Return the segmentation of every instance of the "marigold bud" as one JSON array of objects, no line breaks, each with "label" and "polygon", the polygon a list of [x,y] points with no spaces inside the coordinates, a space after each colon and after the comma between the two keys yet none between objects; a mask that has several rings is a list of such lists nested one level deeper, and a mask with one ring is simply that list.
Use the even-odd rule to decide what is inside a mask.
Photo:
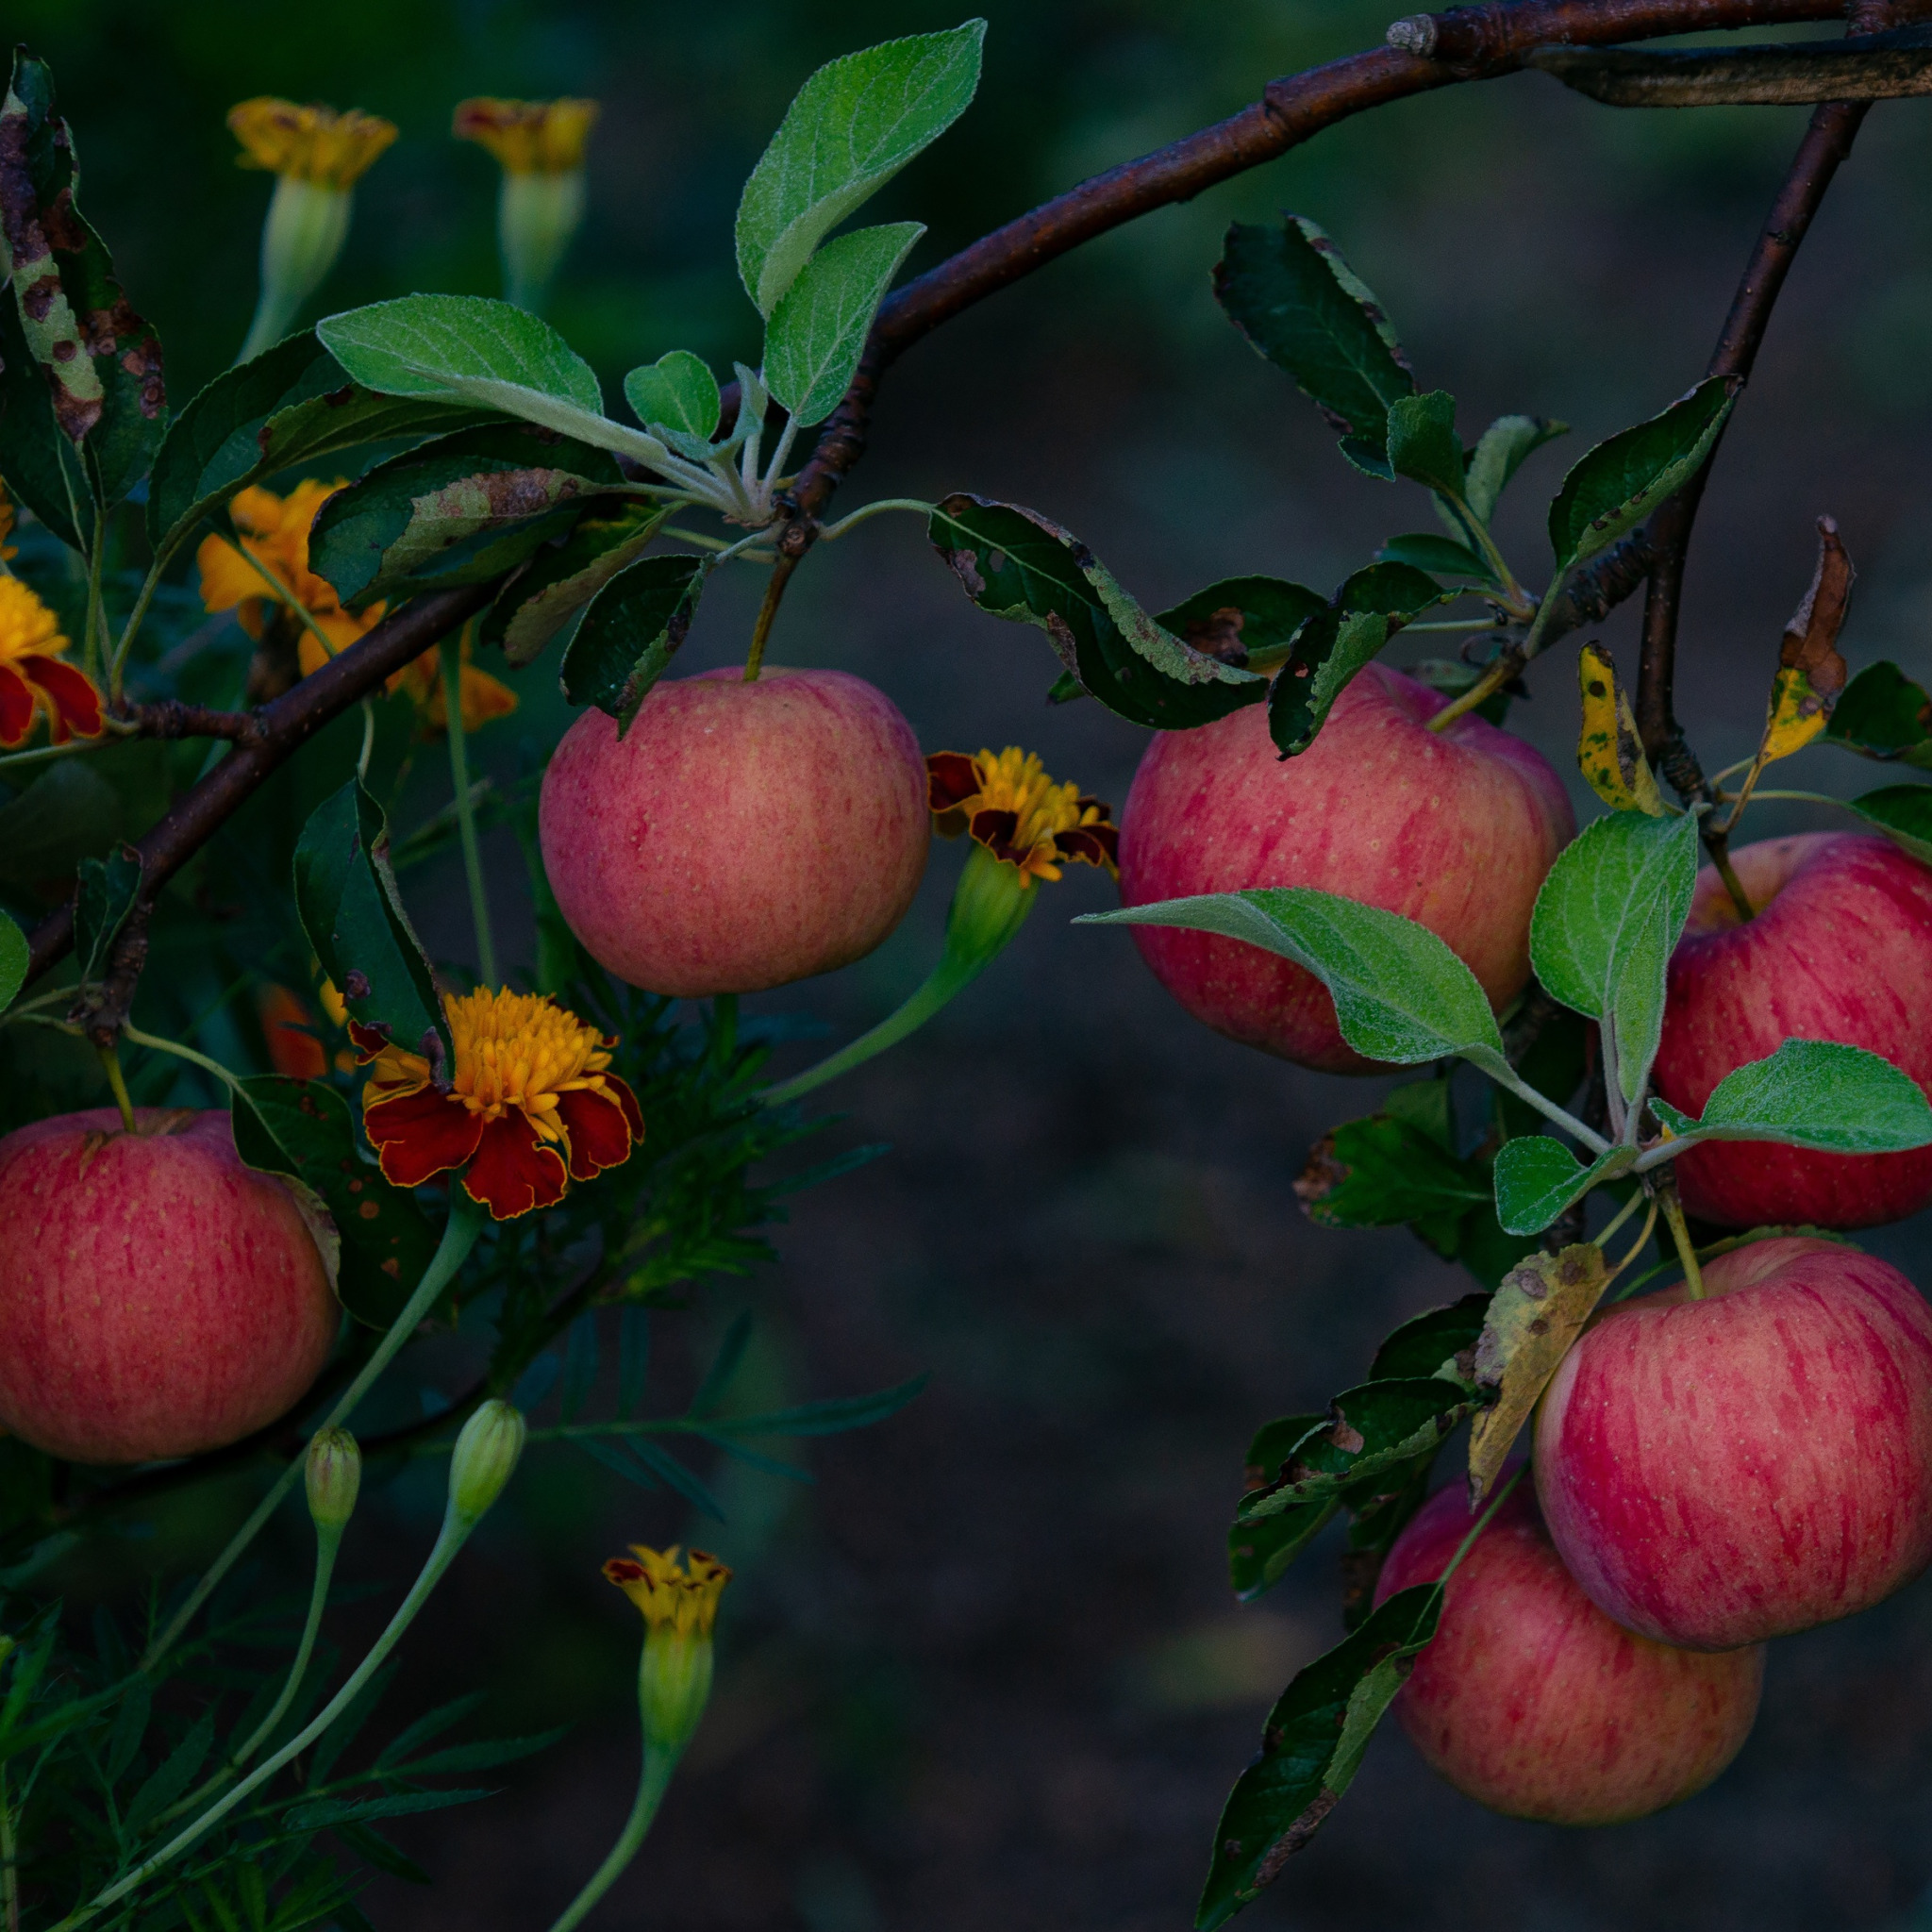
[{"label": "marigold bud", "polygon": [[460,1431],[452,1458],[449,1492],[450,1507],[457,1516],[472,1524],[480,1519],[491,1507],[513,1474],[525,1444],[528,1427],[521,1411],[504,1400],[492,1399],[480,1406]]},{"label": "marigold bud", "polygon": [[585,192],[584,146],[599,111],[597,102],[572,98],[537,102],[480,97],[459,103],[452,126],[457,138],[477,142],[495,155],[503,166],[498,227],[508,300],[533,312],[541,309],[557,271],[583,219]]},{"label": "marigold bud", "polygon": [[308,1446],[305,1474],[308,1508],[319,1530],[339,1532],[351,1519],[358,1497],[362,1457],[356,1439],[345,1428],[332,1427],[318,1431]]},{"label": "marigold bud", "polygon": [[643,1546],[632,1546],[632,1557],[612,1558],[603,1567],[606,1577],[624,1591],[645,1617],[647,1631],[639,1674],[640,1709],[646,1747],[674,1757],[683,1750],[695,1731],[708,1699],[713,1675],[713,1633],[719,1599],[733,1572],[708,1554],[693,1548],[685,1562],[676,1546],[661,1553]]}]

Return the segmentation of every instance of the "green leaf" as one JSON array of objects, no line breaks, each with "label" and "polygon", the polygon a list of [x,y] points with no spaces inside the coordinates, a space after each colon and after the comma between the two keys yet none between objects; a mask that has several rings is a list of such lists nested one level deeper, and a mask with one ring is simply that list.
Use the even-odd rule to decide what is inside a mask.
[{"label": "green leaf", "polygon": [[1278,228],[1236,223],[1229,229],[1214,278],[1216,298],[1256,351],[1288,373],[1334,426],[1359,446],[1351,460],[1366,460],[1373,473],[1390,475],[1384,458],[1389,406],[1415,392],[1414,380],[1386,314],[1373,294],[1348,267],[1325,233],[1310,220],[1291,216]]},{"label": "green leaf", "polygon": [[744,187],[736,220],[737,260],[742,283],[760,313],[770,318],[824,238],[964,113],[977,88],[986,22],[975,18],[949,31],[910,36],[835,59],[816,71],[802,87]]},{"label": "green leaf", "polygon": [[396,1792],[367,1798],[325,1798],[299,1804],[285,1814],[281,1823],[286,1830],[306,1833],[377,1818],[418,1814],[494,1796],[494,1791],[482,1789],[446,1789]]},{"label": "green leaf", "polygon": [[1452,1374],[1465,1383],[1474,1380],[1473,1369],[1457,1360],[1474,1349],[1483,1329],[1491,1296],[1474,1292],[1446,1306],[1428,1310],[1402,1324],[1384,1340],[1372,1363],[1371,1379],[1423,1377]]},{"label": "green leaf", "polygon": [[1295,639],[1291,655],[1272,685],[1268,699],[1271,738],[1284,756],[1295,756],[1312,743],[1337,697],[1357,674],[1383,649],[1389,640],[1418,614],[1452,597],[1425,575],[1403,562],[1377,562],[1353,574],[1337,591],[1328,608],[1309,618]]},{"label": "green leaf", "polygon": [[1881,788],[1850,801],[1850,809],[1922,862],[1932,864],[1932,785],[1906,784]]},{"label": "green leaf", "polygon": [[91,542],[92,493],[82,458],[56,420],[52,389],[29,351],[17,305],[0,292],[0,475],[15,500],[32,512],[61,542],[85,555]]},{"label": "green leaf", "polygon": [[1630,1170],[1636,1151],[1626,1146],[1612,1147],[1584,1167],[1564,1143],[1549,1135],[1536,1134],[1508,1141],[1496,1154],[1493,1174],[1497,1218],[1506,1234],[1535,1235],[1550,1225],[1567,1208],[1599,1183]]},{"label": "green leaf", "polygon": [[206,1758],[213,1743],[214,1715],[208,1711],[189,1730],[127,1804],[122,1822],[123,1829],[131,1836],[142,1830],[155,1817],[180,1796]]},{"label": "green leaf", "polygon": [[0,881],[29,889],[43,881],[61,879],[75,872],[80,861],[117,837],[128,814],[115,788],[84,759],[71,758],[54,762],[19,793],[0,804]]},{"label": "green leaf", "polygon": [[1471,511],[1486,525],[1491,521],[1499,497],[1526,457],[1547,442],[1568,432],[1569,425],[1559,421],[1519,415],[1498,417],[1486,430],[1469,458],[1463,497]]},{"label": "green leaf", "polygon": [[1434,932],[1397,914],[1309,888],[1287,888],[1194,896],[1080,917],[1074,924],[1172,925],[1238,939],[1295,961],[1319,977],[1333,995],[1343,1039],[1366,1058],[1406,1065],[1460,1055],[1485,1070],[1507,1067],[1495,1020],[1480,986],[1468,967]]},{"label": "green leaf", "polygon": [[[367,1825],[351,1823],[339,1823],[335,1828],[337,1837],[366,1863],[386,1874],[413,1884],[427,1886],[433,1883],[428,1874],[395,1846]],[[349,1932],[349,1927],[342,1925],[340,1932]]]},{"label": "green leaf", "polygon": [[857,230],[830,242],[802,268],[770,316],[762,372],[769,390],[802,426],[816,424],[833,411],[854,376],[875,312],[907,254],[925,230],[919,223],[903,223]]},{"label": "green leaf", "polygon": [[331,315],[316,325],[316,335],[356,382],[385,394],[421,397],[468,395],[475,384],[505,385],[600,415],[603,398],[594,372],[546,322],[509,302],[469,295],[413,294]]},{"label": "green leaf", "polygon": [[1465,489],[1464,451],[1455,429],[1456,399],[1444,390],[1398,398],[1389,406],[1386,427],[1388,462],[1395,474],[1420,483],[1450,498],[1460,498]]},{"label": "green leaf", "polygon": [[1896,759],[1919,768],[1932,768],[1932,696],[1888,660],[1862,669],[1845,688],[1828,717],[1823,738],[1841,747],[1876,759]]},{"label": "green leaf", "polygon": [[679,552],[640,559],[619,573],[592,598],[561,662],[561,683],[564,695],[572,705],[594,704],[618,722],[621,736],[683,641],[710,568],[709,559]]},{"label": "green leaf", "polygon": [[1636,811],[1618,811],[1592,823],[1558,856],[1538,896],[1530,928],[1530,953],[1538,980],[1556,1000],[1598,1022],[1614,1016],[1619,1082],[1625,1101],[1634,1101],[1648,1074],[1660,1037],[1668,963],[1689,914],[1698,866],[1698,823],[1691,816],[1659,819]]},{"label": "green leaf", "polygon": [[30,963],[30,947],[25,933],[15,921],[4,911],[0,909],[0,1012],[9,1007],[25,982]]},{"label": "green leaf", "polygon": [[294,856],[294,890],[298,914],[323,971],[341,991],[353,1020],[384,1032],[399,1046],[447,1065],[452,1051],[444,1017],[426,957],[408,922],[388,859],[388,829],[382,808],[354,777],[312,811],[299,838]]},{"label": "green leaf", "polygon": [[625,378],[624,391],[627,402],[641,423],[658,435],[667,431],[690,441],[678,446],[681,453],[701,460],[717,428],[722,409],[721,392],[715,376],[705,360],[689,350],[673,350],[654,363],[632,370]]},{"label": "green leaf", "polygon": [[1268,694],[1267,679],[1189,646],[1145,612],[1079,541],[1035,512],[961,492],[941,499],[928,523],[928,538],[975,604],[993,615],[1045,629],[1062,663],[1105,707],[1134,723],[1156,728],[1186,728],[1210,722]]},{"label": "green leaf", "polygon": [[408,591],[491,580],[524,560],[545,540],[566,534],[588,497],[623,486],[623,475],[609,453],[571,441],[535,425],[496,423],[445,436],[379,464],[325,502],[310,529],[309,567],[331,583],[345,605],[356,606]]},{"label": "green leaf", "polygon": [[1770,1141],[1837,1153],[1868,1154],[1910,1150],[1932,1142],[1932,1108],[1912,1077],[1877,1055],[1847,1044],[1794,1039],[1785,1041],[1772,1056],[1737,1068],[1722,1080],[1707,1101],[1702,1119],[1680,1129],[1705,1140]]},{"label": "green leaf", "polygon": [[1334,1227],[1410,1224],[1420,1239],[1444,1258],[1455,1258],[1465,1216],[1474,1208],[1489,1206],[1491,1191],[1480,1172],[1406,1122],[1381,1114],[1341,1125],[1318,1141],[1294,1187],[1305,1211],[1317,1224]]},{"label": "green leaf", "polygon": [[812,1436],[828,1435],[874,1425],[905,1407],[923,1391],[931,1377],[925,1372],[897,1385],[867,1395],[823,1399],[757,1415],[721,1418],[708,1424],[708,1435],[786,1436]]},{"label": "green leaf", "polygon": [[438,1239],[409,1191],[392,1186],[358,1153],[347,1096],[329,1083],[264,1074],[243,1079],[230,1100],[236,1148],[247,1166],[294,1178],[314,1193],[327,1209],[341,1241],[337,1285],[340,1297],[352,1317],[381,1332],[392,1324],[433,1257]]},{"label": "green leaf", "polygon": [[1608,546],[1644,519],[1700,468],[1723,428],[1741,384],[1740,378],[1710,377],[1657,416],[1611,437],[1589,451],[1568,474],[1549,513],[1549,530],[1559,574]]},{"label": "green leaf", "polygon": [[1391,1595],[1354,1634],[1298,1673],[1268,1715],[1259,1755],[1235,1784],[1216,1827],[1212,1863],[1196,1913],[1196,1932],[1212,1932],[1261,1893],[1292,1855],[1304,1848],[1351,1783],[1376,1725],[1437,1629],[1444,1592],[1439,1583],[1407,1588]]},{"label": "green leaf", "polygon": [[306,330],[216,377],[173,420],[154,463],[146,508],[147,538],[158,553],[171,550],[240,489],[347,448],[455,430],[481,420],[480,411],[462,404],[382,395],[353,384],[340,363]]},{"label": "green leaf", "polygon": [[1259,575],[1220,580],[1157,616],[1155,622],[1191,649],[1241,669],[1262,669],[1286,658],[1297,632],[1309,618],[1327,608],[1327,599],[1301,584]]},{"label": "green leaf", "polygon": [[0,229],[26,347],[48,390],[56,423],[69,442],[82,452],[94,495],[104,509],[119,502],[147,471],[164,430],[167,410],[160,344],[153,330],[127,303],[105,246],[78,208],[79,169],[71,130],[55,111],[52,72],[23,50],[16,50],[8,91],[0,109],[0,154],[6,155],[6,187],[0,194]]},{"label": "green leaf", "polygon": [[631,501],[582,517],[563,541],[541,543],[525,567],[501,592],[479,626],[479,642],[500,646],[512,668],[531,662],[615,575],[638,558],[672,514],[669,506]]},{"label": "green leaf", "polygon": [[1388,540],[1377,553],[1377,561],[1395,563],[1438,576],[1471,578],[1485,582],[1494,582],[1493,573],[1488,562],[1466,545],[1434,533],[1410,533]]},{"label": "green leaf", "polygon": [[83,859],[78,866],[75,911],[75,958],[82,984],[97,981],[108,968],[115,941],[139,898],[144,865],[138,849],[123,842],[104,859]]},{"label": "green leaf", "polygon": [[[1228,1533],[1229,1580],[1239,1601],[1253,1601],[1275,1584],[1287,1569],[1342,1506],[1340,1494],[1332,1491],[1302,1505],[1252,1520],[1236,1519]],[[1324,1414],[1289,1416],[1264,1424],[1252,1441],[1246,1456],[1246,1479],[1251,1491],[1276,1479],[1297,1442],[1330,1421]]]}]

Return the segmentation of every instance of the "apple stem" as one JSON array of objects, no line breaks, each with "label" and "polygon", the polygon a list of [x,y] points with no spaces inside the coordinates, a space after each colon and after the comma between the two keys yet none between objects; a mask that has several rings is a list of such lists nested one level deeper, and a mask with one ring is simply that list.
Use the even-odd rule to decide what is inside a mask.
[{"label": "apple stem", "polygon": [[766,643],[791,575],[797,566],[800,557],[785,554],[780,556],[770,577],[755,625],[743,675],[745,683],[757,681],[759,675]]},{"label": "apple stem", "polygon": [[119,1109],[125,1129],[129,1132],[137,1131],[135,1112],[119,1059],[117,1047],[111,1042],[97,1045],[97,1051],[115,1102]]},{"label": "apple stem", "polygon": [[1664,1179],[1657,1186],[1657,1201],[1672,1234],[1684,1273],[1688,1293],[1692,1300],[1704,1299],[1705,1289],[1694,1247],[1690,1240],[1682,1208],[1673,1182]]},{"label": "apple stem", "polygon": [[460,845],[475,930],[480,982],[493,991],[501,985],[475,812],[475,803],[467,767],[466,734],[460,702],[461,653],[474,629],[474,620],[458,638],[445,638],[440,645],[450,764]]}]

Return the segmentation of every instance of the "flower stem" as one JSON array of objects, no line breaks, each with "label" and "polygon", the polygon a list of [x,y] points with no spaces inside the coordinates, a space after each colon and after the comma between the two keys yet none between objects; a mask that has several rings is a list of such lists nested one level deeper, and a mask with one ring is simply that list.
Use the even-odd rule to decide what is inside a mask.
[{"label": "flower stem", "polygon": [[652,1825],[681,1754],[656,1749],[645,1743],[640,1783],[629,1816],[609,1854],[563,1914],[555,1921],[549,1932],[572,1932],[592,1909],[633,1859]]},{"label": "flower stem", "polygon": [[460,702],[461,649],[471,631],[466,625],[462,639],[445,638],[440,646],[451,771],[460,843],[475,935],[479,974],[483,984],[493,990],[500,985],[487,891],[467,765],[466,736]]},{"label": "flower stem", "polygon": [[108,1043],[96,1048],[125,1129],[130,1133],[136,1130],[135,1113],[115,1045]]},{"label": "flower stem", "polygon": [[917,990],[886,1019],[834,1054],[790,1079],[765,1089],[761,1096],[766,1105],[775,1106],[796,1099],[888,1050],[922,1026],[964,988],[989,962],[985,959],[962,959],[949,951]]},{"label": "flower stem", "polygon": [[[483,1227],[487,1212],[457,1183],[451,1186],[449,1214],[442,1238],[413,1295],[321,1426],[326,1428],[342,1424],[430,1310],[469,1255]],[[149,1672],[183,1634],[195,1614],[259,1532],[291,1489],[303,1477],[304,1462],[293,1458],[142,1659],[141,1670]]]}]

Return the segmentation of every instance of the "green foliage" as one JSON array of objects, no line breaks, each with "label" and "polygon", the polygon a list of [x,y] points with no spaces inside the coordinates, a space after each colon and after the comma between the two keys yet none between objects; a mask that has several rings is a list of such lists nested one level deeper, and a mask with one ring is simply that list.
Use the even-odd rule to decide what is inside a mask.
[{"label": "green foliage", "polygon": [[0,911],[0,1011],[4,1011],[12,1002],[24,983],[30,961],[30,950],[26,937],[17,923],[4,911]]},{"label": "green foliage", "polygon": [[1772,1056],[1736,1068],[1716,1086],[1697,1121],[1657,1103],[1652,1104],[1674,1132],[1685,1139],[1773,1141],[1836,1153],[1871,1154],[1908,1150],[1932,1143],[1932,1109],[1914,1079],[1875,1054],[1841,1043],[1794,1039],[1785,1041]]},{"label": "green foliage", "polygon": [[511,578],[486,614],[477,633],[480,644],[500,647],[512,669],[532,662],[617,574],[638,559],[671,513],[665,507],[641,502],[592,506],[563,540],[541,543],[527,564]]},{"label": "green foliage", "polygon": [[1851,810],[1920,861],[1932,864],[1932,786],[1908,784],[1880,788],[1850,801]]},{"label": "green foliage", "polygon": [[685,456],[700,458],[707,454],[722,415],[722,395],[715,376],[705,360],[689,351],[674,349],[654,363],[636,368],[625,377],[625,398],[641,424]]},{"label": "green foliage", "polygon": [[1922,686],[1905,676],[1896,665],[1884,660],[1863,668],[1846,686],[1825,722],[1824,740],[1871,758],[1896,759],[1918,768],[1932,768],[1932,699]]},{"label": "green foliage", "polygon": [[1499,417],[1485,431],[1469,457],[1463,487],[1464,501],[1473,514],[1485,525],[1491,521],[1501,494],[1527,457],[1547,442],[1568,432],[1569,425],[1554,420],[1515,414]]},{"label": "green foliage", "polygon": [[1377,553],[1377,562],[1398,563],[1438,576],[1468,578],[1486,583],[1493,581],[1492,567],[1467,545],[1435,533],[1409,533],[1388,540]]},{"label": "green foliage", "polygon": [[137,849],[121,844],[105,860],[86,859],[78,866],[75,908],[75,958],[82,984],[97,981],[108,968],[114,943],[134,908],[142,882],[144,865]]},{"label": "green foliage", "polygon": [[1627,1172],[1636,1160],[1635,1151],[1627,1146],[1613,1147],[1584,1166],[1559,1140],[1540,1134],[1512,1139],[1497,1151],[1493,1172],[1497,1218],[1506,1234],[1537,1235],[1597,1184]]},{"label": "green foliage", "polygon": [[1451,498],[1461,498],[1465,485],[1465,455],[1455,428],[1455,399],[1448,391],[1439,391],[1398,398],[1390,406],[1387,418],[1387,458],[1393,472]]},{"label": "green foliage", "polygon": [[815,424],[832,412],[852,380],[877,308],[906,256],[924,231],[921,224],[906,223],[856,230],[826,244],[800,270],[770,315],[762,374],[771,393],[801,425]]},{"label": "green foliage", "polygon": [[561,662],[562,691],[573,704],[593,703],[618,721],[621,732],[627,728],[649,691],[683,642],[711,567],[708,558],[673,553],[644,558],[621,571],[592,597]]}]

